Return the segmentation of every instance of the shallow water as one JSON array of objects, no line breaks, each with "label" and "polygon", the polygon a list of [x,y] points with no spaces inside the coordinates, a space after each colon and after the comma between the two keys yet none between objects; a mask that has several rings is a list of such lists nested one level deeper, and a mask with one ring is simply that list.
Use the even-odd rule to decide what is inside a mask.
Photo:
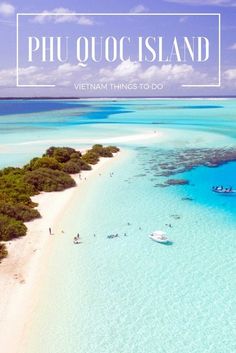
[{"label": "shallow water", "polygon": [[[40,113],[40,117],[32,113],[11,116],[11,124],[6,117],[0,117],[0,122],[5,118],[4,128],[8,130],[1,141],[1,148],[9,153],[1,155],[1,165],[22,164],[29,157],[41,152],[49,140],[57,139],[63,145],[63,139],[80,137],[89,138],[103,138],[107,136],[123,136],[157,130],[163,133],[163,139],[121,143],[121,147],[127,150],[127,155],[109,166],[102,176],[89,179],[86,190],[75,195],[72,203],[57,228],[58,238],[48,263],[44,283],[39,292],[40,300],[35,312],[24,353],[69,353],[73,352],[88,353],[163,353],[232,353],[236,351],[235,339],[236,333],[235,317],[236,309],[235,247],[236,243],[236,197],[226,197],[212,193],[211,185],[235,185],[236,163],[230,163],[217,168],[200,167],[173,177],[189,179],[190,185],[162,188],[154,186],[163,181],[163,177],[156,176],[152,168],[157,149],[165,155],[171,148],[236,147],[235,100],[206,101],[165,100],[153,101],[86,102],[82,115],[78,115],[78,103],[70,102],[72,108]],[[147,236],[154,229],[165,229],[173,244],[168,246],[151,241]],[[81,235],[83,243],[77,247],[72,242],[72,238],[78,231]],[[118,233],[119,237],[107,240],[107,234]],[[19,133],[18,127],[22,125],[29,128]],[[111,111],[106,117],[101,118],[103,112]],[[34,144],[21,144],[30,141],[38,141]],[[60,236],[61,228],[66,232]],[[111,170],[115,174],[110,177]]]}]

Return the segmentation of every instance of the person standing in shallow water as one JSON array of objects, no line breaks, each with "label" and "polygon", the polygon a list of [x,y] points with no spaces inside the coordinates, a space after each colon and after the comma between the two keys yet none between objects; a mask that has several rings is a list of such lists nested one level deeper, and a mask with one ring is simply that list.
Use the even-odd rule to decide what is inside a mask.
[{"label": "person standing in shallow water", "polygon": [[50,227],[49,228],[49,234],[52,235],[52,231]]}]

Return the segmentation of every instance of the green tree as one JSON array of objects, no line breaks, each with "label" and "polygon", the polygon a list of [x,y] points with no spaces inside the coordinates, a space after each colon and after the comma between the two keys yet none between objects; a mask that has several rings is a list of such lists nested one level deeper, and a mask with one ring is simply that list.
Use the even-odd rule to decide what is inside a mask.
[{"label": "green tree", "polygon": [[1,200],[0,205],[0,214],[3,214],[16,219],[16,220],[20,220],[24,222],[30,221],[37,218],[40,218],[40,214],[37,210],[22,203],[12,204],[8,202],[2,202]]},{"label": "green tree", "polygon": [[67,173],[72,174],[79,173],[81,171],[80,164],[77,162],[75,162],[71,160],[67,162],[62,165],[62,170]]},{"label": "green tree", "polygon": [[5,244],[0,243],[0,262],[3,258],[7,257],[8,253],[7,249]]},{"label": "green tree", "polygon": [[81,159],[86,163],[88,164],[92,164],[93,165],[98,163],[99,159],[99,154],[97,152],[90,150],[88,150],[82,157]]},{"label": "green tree", "polygon": [[15,219],[10,217],[6,215],[0,214],[0,240],[2,241],[6,241],[10,240],[14,238],[20,237],[26,235],[27,229],[25,225],[24,225],[22,221],[15,220]]},{"label": "green tree", "polygon": [[61,191],[68,188],[75,186],[75,182],[69,175],[62,171],[57,170],[53,170],[45,168],[39,168],[39,169],[25,173],[25,181],[29,184],[33,186],[36,191],[43,191],[48,192],[57,191]]},{"label": "green tree", "polygon": [[[42,157],[35,157],[26,165],[23,168],[9,167],[0,170],[0,240],[5,241],[14,238],[22,236],[26,234],[27,229],[23,222],[26,222],[40,217],[38,210],[34,208],[38,205],[31,200],[31,196],[35,195],[43,191],[47,192],[56,191],[60,191],[75,186],[75,182],[69,174],[78,173],[83,170],[90,170],[92,165],[97,163],[100,157],[112,157],[114,153],[118,152],[118,148],[114,146],[103,147],[102,145],[96,144],[84,154],[69,147],[50,147]],[[6,256],[7,252],[4,244],[0,244],[0,258]]]},{"label": "green tree", "polygon": [[61,165],[54,157],[50,157],[44,156],[46,157],[36,158],[32,159],[28,165],[26,167],[27,170],[35,170],[41,168],[47,168],[55,170],[59,170],[61,169]]},{"label": "green tree", "polygon": [[72,148],[66,147],[50,147],[46,152],[44,156],[54,157],[58,162],[63,163],[64,163],[70,160],[70,156],[74,153],[76,153],[76,150]]}]

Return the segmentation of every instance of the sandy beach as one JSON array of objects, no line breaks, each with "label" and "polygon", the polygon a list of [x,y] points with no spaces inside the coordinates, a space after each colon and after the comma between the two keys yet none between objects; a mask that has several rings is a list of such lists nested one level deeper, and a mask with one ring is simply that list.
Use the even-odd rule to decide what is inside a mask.
[{"label": "sandy beach", "polygon": [[[93,139],[89,138],[82,138],[76,139],[72,138],[68,139],[64,139],[60,142],[66,143],[87,144],[92,145],[97,143],[100,144],[111,144],[126,143],[138,141],[143,141],[153,139],[155,140],[156,138],[160,139],[160,137],[163,137],[164,133],[156,130],[151,130],[148,132],[135,134],[120,136]],[[16,143],[11,143],[11,146],[15,146],[15,145],[19,146],[30,145],[36,145],[44,143],[49,145],[58,143],[58,141],[56,140],[51,139],[49,140],[39,140]],[[6,148],[6,146],[3,147]]]},{"label": "sandy beach", "polygon": [[[65,208],[69,206],[70,201],[77,189],[85,190],[88,178],[98,177],[100,173],[104,173],[107,166],[109,166],[126,153],[122,151],[117,154],[114,154],[114,158],[101,158],[98,164],[94,166],[91,171],[82,171],[81,176],[78,174],[72,176],[76,182],[76,187],[60,192],[42,193],[39,195],[32,197],[33,201],[38,203],[38,208],[42,218],[26,223],[28,230],[26,236],[19,239],[8,242],[7,245],[9,256],[3,260],[0,266],[0,290],[1,294],[0,307],[0,347],[4,347],[4,351],[11,353],[22,352],[22,342],[26,339],[24,333],[25,329],[30,325],[30,319],[33,311],[37,303],[37,289],[41,282],[43,274],[46,269],[46,262],[53,245],[57,241],[57,237],[66,236],[58,227]],[[49,234],[49,226],[52,230],[52,235]]]}]

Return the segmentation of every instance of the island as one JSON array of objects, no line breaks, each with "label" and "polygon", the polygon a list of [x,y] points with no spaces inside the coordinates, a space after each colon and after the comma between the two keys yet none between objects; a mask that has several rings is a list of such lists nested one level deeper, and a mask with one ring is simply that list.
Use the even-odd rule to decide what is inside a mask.
[{"label": "island", "polygon": [[27,164],[21,168],[17,167],[8,167],[0,170],[0,261],[8,254],[6,246],[4,243],[12,239],[25,236],[27,232],[27,228],[25,223],[41,217],[40,212],[35,208],[39,205],[31,200],[31,197],[42,192],[62,191],[69,188],[76,186],[76,182],[71,175],[80,173],[85,170],[91,170],[93,165],[97,164],[101,157],[110,158],[120,150],[115,146],[109,146],[105,147],[99,144],[97,144],[83,153],[70,147],[49,147],[41,157],[35,157]]}]

